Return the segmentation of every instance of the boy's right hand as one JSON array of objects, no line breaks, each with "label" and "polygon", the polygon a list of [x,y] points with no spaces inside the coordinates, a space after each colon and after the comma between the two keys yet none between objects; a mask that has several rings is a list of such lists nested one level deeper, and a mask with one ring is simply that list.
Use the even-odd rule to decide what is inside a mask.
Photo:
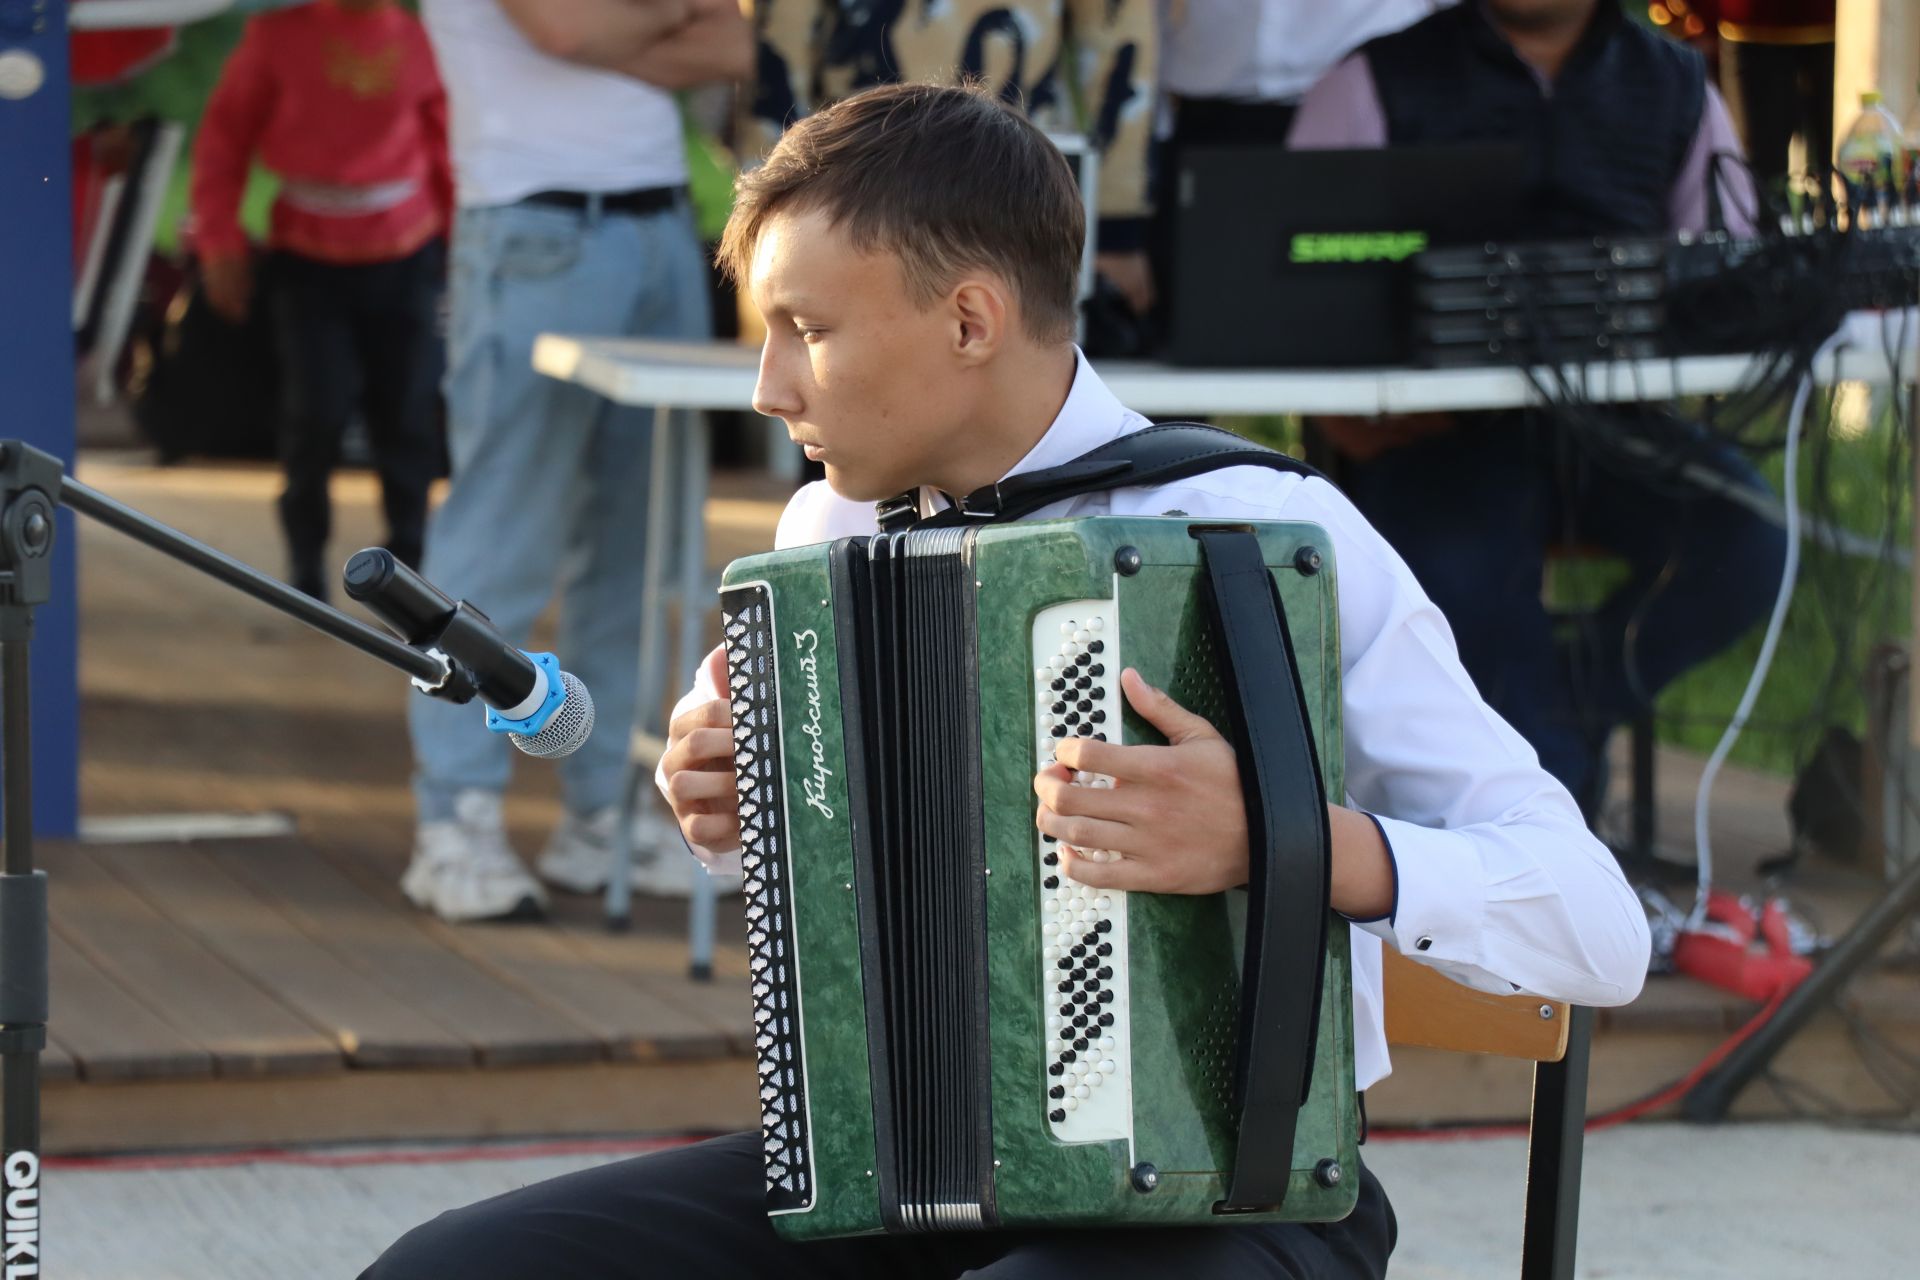
[{"label": "boy's right hand", "polygon": [[[690,844],[719,854],[739,847],[738,801],[735,786],[734,748],[730,701],[723,696],[694,707],[674,719],[669,728],[668,747],[662,761],[668,799],[682,833]],[[728,686],[724,649],[717,649],[707,658],[707,673],[716,689],[725,690]]]}]

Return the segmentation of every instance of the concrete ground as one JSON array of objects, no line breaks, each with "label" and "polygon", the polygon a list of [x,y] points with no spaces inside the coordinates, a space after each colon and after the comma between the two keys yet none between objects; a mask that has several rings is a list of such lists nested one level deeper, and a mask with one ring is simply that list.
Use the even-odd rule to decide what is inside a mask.
[{"label": "concrete ground", "polygon": [[[1824,1273],[1852,1280],[1890,1280],[1920,1273],[1920,1133],[1849,1132],[1807,1124],[1754,1124],[1705,1129],[1659,1123],[1612,1130],[1590,1137],[1585,1170],[1578,1274],[1591,1280],[1792,1280]],[[440,1210],[621,1156],[616,1150],[529,1155],[525,1147],[504,1147],[492,1159],[413,1159],[417,1152],[370,1152],[379,1163],[258,1163],[213,1167],[55,1169],[45,1179],[46,1268],[70,1280],[238,1280],[354,1277],[394,1236]],[[1517,1274],[1524,1147],[1518,1139],[1375,1142],[1366,1153],[1396,1205],[1401,1232],[1393,1280],[1474,1280]]]}]

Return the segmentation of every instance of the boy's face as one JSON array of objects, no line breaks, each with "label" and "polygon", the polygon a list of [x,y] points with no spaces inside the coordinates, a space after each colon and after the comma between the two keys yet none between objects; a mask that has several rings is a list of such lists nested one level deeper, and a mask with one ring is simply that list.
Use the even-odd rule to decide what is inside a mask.
[{"label": "boy's face", "polygon": [[961,451],[979,381],[952,352],[958,324],[941,301],[922,309],[908,293],[897,258],[889,252],[859,253],[822,212],[774,213],[759,233],[747,286],[768,327],[753,401],[757,412],[784,420],[791,437],[824,466],[833,491],[856,501],[880,501],[944,473],[944,461]]}]

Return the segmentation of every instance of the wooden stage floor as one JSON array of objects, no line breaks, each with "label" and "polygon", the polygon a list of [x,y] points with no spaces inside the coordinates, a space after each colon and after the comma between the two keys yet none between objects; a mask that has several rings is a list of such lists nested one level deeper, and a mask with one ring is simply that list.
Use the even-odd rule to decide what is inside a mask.
[{"label": "wooden stage floor", "polygon": [[[397,890],[412,828],[403,677],[107,529],[81,528],[82,810],[88,820],[143,815],[284,814],[292,835],[176,842],[43,844],[40,857],[51,875],[53,995],[45,1100],[47,1150],[80,1151],[524,1134],[703,1131],[756,1124],[742,925],[723,899],[717,979],[700,985],[685,978],[684,903],[638,898],[633,932],[607,934],[593,900],[560,896],[547,924],[449,927],[410,908]],[[86,458],[80,478],[174,526],[270,571],[280,566],[272,469],[250,465],[154,469],[132,453]],[[1746,1008],[1686,980],[1657,980],[1639,1005],[1604,1017],[1594,1059],[1594,1105],[1623,1101],[1682,1073],[1738,1023]],[[1369,1102],[1377,1123],[1523,1115],[1527,1080],[1515,1064],[1405,1053]],[[1723,864],[1747,870],[1786,841],[1782,783],[1735,770],[1721,782],[1715,816]],[[1781,1068],[1864,1110],[1896,1107],[1851,1050],[1838,1018],[1802,1037]],[[716,562],[766,545],[781,498],[757,478],[722,477],[708,515]],[[1920,981],[1907,973],[1856,984],[1853,1005],[1911,1049],[1920,1049]],[[509,830],[522,854],[533,855],[559,813],[552,770],[523,760],[508,804]],[[380,538],[372,480],[352,474],[337,481],[335,559]],[[1820,871],[1809,888],[1831,930],[1871,899],[1870,880]],[[1662,754],[1663,830],[1686,832],[1697,760]],[[1742,1110],[1777,1113],[1782,1098],[1756,1088]]]}]

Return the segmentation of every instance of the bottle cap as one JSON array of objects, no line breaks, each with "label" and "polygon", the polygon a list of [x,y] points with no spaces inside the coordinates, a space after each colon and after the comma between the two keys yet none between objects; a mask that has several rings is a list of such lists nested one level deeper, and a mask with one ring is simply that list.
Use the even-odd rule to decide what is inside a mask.
[{"label": "bottle cap", "polygon": [[1879,105],[1882,101],[1882,94],[1875,90],[1861,92],[1860,99],[1862,107]]}]

